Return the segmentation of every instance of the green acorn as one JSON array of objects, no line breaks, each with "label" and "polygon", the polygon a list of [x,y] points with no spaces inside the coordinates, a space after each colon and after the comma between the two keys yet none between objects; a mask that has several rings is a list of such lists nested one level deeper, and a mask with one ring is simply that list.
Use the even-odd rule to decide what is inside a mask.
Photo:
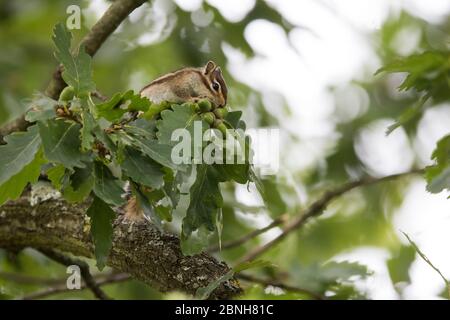
[{"label": "green acorn", "polygon": [[224,139],[226,137],[226,133],[227,129],[226,125],[224,123],[220,123],[216,128],[222,133]]},{"label": "green acorn", "polygon": [[226,126],[221,119],[216,119],[214,122],[213,127],[217,129],[223,134],[223,135],[225,139],[227,127]]},{"label": "green acorn", "polygon": [[210,125],[214,125],[213,124],[216,119],[215,116],[213,112],[207,112],[202,114],[201,113],[201,118]]},{"label": "green acorn", "polygon": [[186,107],[191,109],[192,111],[197,113],[200,110],[197,104],[196,103],[186,102],[181,105],[184,107]]},{"label": "green acorn", "polygon": [[75,94],[75,91],[73,87],[72,86],[68,86],[64,88],[60,94],[59,99],[61,101],[68,101],[72,100]]},{"label": "green acorn", "polygon": [[198,102],[199,109],[200,107],[201,112],[207,112],[211,111],[212,107],[210,100],[204,99]]},{"label": "green acorn", "polygon": [[222,108],[218,108],[214,110],[214,113],[217,118],[224,119],[228,113],[228,110],[224,107]]}]

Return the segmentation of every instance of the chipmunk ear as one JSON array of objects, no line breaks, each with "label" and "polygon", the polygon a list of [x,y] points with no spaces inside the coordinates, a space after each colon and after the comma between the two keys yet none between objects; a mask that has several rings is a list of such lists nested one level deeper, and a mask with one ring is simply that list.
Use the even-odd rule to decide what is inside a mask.
[{"label": "chipmunk ear", "polygon": [[205,75],[210,74],[214,69],[215,71],[216,65],[213,61],[208,61],[204,68],[204,73]]}]

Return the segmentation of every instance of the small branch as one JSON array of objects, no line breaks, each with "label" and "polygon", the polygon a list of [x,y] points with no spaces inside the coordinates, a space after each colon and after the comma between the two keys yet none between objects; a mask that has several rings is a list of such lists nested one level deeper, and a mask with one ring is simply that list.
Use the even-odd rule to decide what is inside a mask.
[{"label": "small branch", "polygon": [[359,180],[347,183],[335,189],[325,192],[323,196],[314,202],[307,208],[294,217],[285,226],[282,233],[273,240],[262,246],[258,247],[251,251],[239,260],[237,264],[248,261],[252,261],[283,240],[287,235],[303,226],[311,218],[321,215],[330,202],[336,198],[358,187],[367,186],[374,184],[397,179],[413,174],[419,174],[423,173],[423,169],[418,170],[414,170],[404,173],[391,175],[380,178],[369,177]]},{"label": "small branch", "polygon": [[86,287],[90,289],[93,293],[95,297],[101,300],[111,300],[111,298],[106,295],[101,289],[98,285],[95,280],[92,276],[89,269],[89,265],[85,262],[80,260],[71,258],[55,251],[46,249],[38,250],[49,258],[57,262],[66,266],[77,265],[79,266],[81,272],[81,276],[86,284]]},{"label": "small branch", "polygon": [[222,250],[230,249],[241,245],[267,231],[282,224],[287,221],[287,215],[282,215],[271,223],[265,227],[260,229],[255,230],[247,234],[242,237],[235,240],[232,240],[223,244],[221,247],[218,245],[213,246],[208,249],[207,252],[212,253]]},{"label": "small branch", "polygon": [[4,144],[5,143],[3,139],[4,137],[13,132],[20,131],[25,131],[27,128],[29,124],[25,119],[25,118],[24,114],[22,116],[7,124],[0,128],[0,145]]},{"label": "small branch", "polygon": [[304,294],[306,294],[317,300],[323,300],[326,298],[318,294],[307,289],[302,288],[288,285],[283,283],[279,281],[259,278],[251,275],[245,274],[238,274],[237,277],[238,279],[243,280],[249,282],[260,284],[266,286],[271,286],[278,287],[285,290],[299,293]]},{"label": "small branch", "polygon": [[3,279],[10,282],[14,282],[20,284],[42,285],[46,285],[51,286],[56,285],[60,285],[62,280],[58,279],[55,279],[41,278],[27,275],[14,273],[10,272],[6,272],[0,271],[0,279]]},{"label": "small branch", "polygon": [[95,92],[91,92],[91,96],[97,98],[103,102],[108,100],[108,97],[107,97],[98,91],[93,91]]},{"label": "small branch", "polygon": [[407,233],[401,231],[408,241],[423,260],[432,268],[436,271],[443,280],[447,289],[448,299],[450,299],[450,282],[437,267],[433,265],[433,264],[426,255],[422,252],[414,241],[409,237]]},{"label": "small branch", "polygon": [[[34,292],[24,296],[19,299],[24,300],[28,300],[41,299],[52,295],[61,293],[74,291],[75,290],[68,289],[65,283],[65,279],[62,282],[55,286]],[[109,284],[122,282],[130,280],[132,278],[128,275],[123,273],[119,273],[117,274],[111,274],[105,277],[96,277],[95,280],[98,286],[101,286]],[[86,284],[83,282],[79,290],[83,290],[87,288]]]}]

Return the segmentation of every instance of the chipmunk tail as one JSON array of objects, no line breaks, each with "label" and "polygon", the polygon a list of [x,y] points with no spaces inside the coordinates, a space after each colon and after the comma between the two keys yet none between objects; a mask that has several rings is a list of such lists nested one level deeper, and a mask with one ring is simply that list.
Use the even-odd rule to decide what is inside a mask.
[{"label": "chipmunk tail", "polygon": [[125,218],[131,221],[141,221],[144,219],[144,215],[143,211],[139,205],[137,201],[136,197],[131,197],[128,201],[127,205],[125,207]]}]

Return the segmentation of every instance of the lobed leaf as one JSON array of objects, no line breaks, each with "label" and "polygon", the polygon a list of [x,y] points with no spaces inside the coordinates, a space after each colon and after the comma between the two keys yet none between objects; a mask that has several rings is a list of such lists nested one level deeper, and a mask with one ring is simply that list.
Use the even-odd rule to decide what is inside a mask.
[{"label": "lobed leaf", "polygon": [[9,180],[13,176],[17,174],[27,165],[35,159],[35,156],[38,151],[41,144],[41,140],[36,124],[28,128],[26,132],[20,132],[14,133],[4,138],[6,145],[0,146],[0,185]]},{"label": "lobed leaf", "polygon": [[12,176],[0,186],[0,206],[4,203],[9,200],[14,200],[21,196],[24,189],[28,183],[36,183],[40,175],[41,167],[46,161],[43,156],[42,151],[38,151],[35,155],[33,160],[22,168],[21,171]]},{"label": "lobed leaf", "polygon": [[25,116],[25,120],[29,122],[34,122],[40,120],[47,120],[56,117],[55,108],[58,104],[58,102],[45,95],[41,93],[36,93],[31,101],[28,106],[28,110]]},{"label": "lobed leaf", "polygon": [[123,184],[121,181],[114,177],[108,167],[106,167],[103,163],[99,162],[94,162],[94,183],[93,190],[95,195],[111,206],[119,206],[124,205],[125,201],[122,197],[123,192],[124,194]]},{"label": "lobed leaf", "polygon": [[215,231],[215,226],[216,216],[223,203],[223,199],[220,191],[218,178],[212,169],[208,165],[197,165],[196,179],[190,190],[190,201],[185,218],[183,220],[182,231],[185,236],[189,236],[194,231],[203,226],[210,231]]},{"label": "lobed leaf", "polygon": [[139,111],[146,112],[152,103],[145,97],[142,97],[138,94],[133,92],[133,90],[130,90],[124,93],[116,93],[109,101],[96,105],[95,109],[97,117],[102,117],[109,121],[113,122],[117,122],[122,118],[125,113],[130,112]]},{"label": "lobed leaf", "polygon": [[72,36],[63,23],[60,23],[55,26],[54,30],[53,41],[56,47],[55,56],[60,61],[64,68],[63,67],[62,77],[68,85],[73,87],[77,96],[81,96],[87,93],[95,90],[95,85],[92,79],[91,60],[92,59],[85,51],[84,46],[81,46],[76,54],[72,54],[70,49]]},{"label": "lobed leaf", "polygon": [[158,189],[162,187],[164,183],[163,176],[164,178],[164,173],[160,165],[155,162],[149,157],[144,155],[140,152],[135,149],[129,147],[125,147],[124,152],[124,159],[121,165],[123,170],[132,180],[145,186],[152,187],[150,188]]},{"label": "lobed leaf", "polygon": [[115,217],[115,213],[108,205],[98,197],[94,197],[93,201],[86,213],[91,218],[91,227],[90,231],[94,245],[94,250],[98,269],[101,270],[105,267],[110,250],[112,246],[113,234],[113,230],[112,223]]},{"label": "lobed leaf", "polygon": [[86,165],[83,161],[89,161],[89,157],[88,154],[80,152],[81,147],[80,134],[81,125],[71,121],[57,120],[38,121],[39,130],[46,158],[50,161],[64,165],[66,168],[83,167]]}]

